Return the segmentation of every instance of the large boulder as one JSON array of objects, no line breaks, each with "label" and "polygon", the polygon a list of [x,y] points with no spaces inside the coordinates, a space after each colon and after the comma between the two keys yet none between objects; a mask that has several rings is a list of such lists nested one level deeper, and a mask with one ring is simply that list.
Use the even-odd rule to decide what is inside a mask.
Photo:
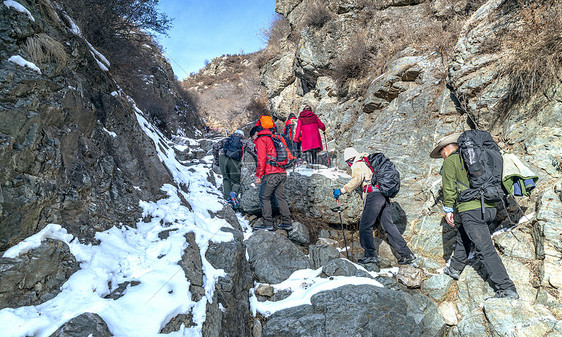
[{"label": "large boulder", "polygon": [[369,285],[347,285],[336,289],[322,292],[312,296],[310,305],[303,305],[276,312],[268,320],[263,329],[263,336],[362,336],[442,336],[446,329],[445,322],[441,317],[436,306],[425,296],[417,294],[412,294]]},{"label": "large boulder", "polygon": [[[339,214],[336,210],[336,202],[333,196],[333,189],[340,188],[348,182],[351,177],[342,173],[324,169],[307,174],[296,172],[289,172],[285,186],[285,196],[291,211],[307,217],[313,218],[325,224],[340,224]],[[255,178],[252,171],[243,169],[242,172],[242,182],[241,186],[242,194],[240,205],[244,212],[259,215],[261,214],[261,209],[259,201],[259,187],[254,182]],[[360,218],[363,206],[361,195],[354,192],[352,193],[343,195],[340,199],[342,222],[347,225],[354,224],[358,222]]]},{"label": "large boulder", "polygon": [[65,242],[51,239],[47,239],[38,247],[15,258],[0,258],[0,309],[41,304],[55,297],[60,291],[61,286],[66,282],[71,275],[79,269],[79,265]]},{"label": "large boulder", "polygon": [[276,233],[263,230],[259,230],[245,241],[247,248],[248,256],[248,260],[254,272],[257,281],[263,283],[277,284],[285,280],[294,272],[300,269],[305,269],[310,268],[310,264],[309,260],[303,252],[293,243],[288,238]]},{"label": "large boulder", "polygon": [[113,336],[105,322],[99,315],[92,313],[85,313],[71,319],[65,323],[49,337],[81,337],[85,336],[98,337],[109,337]]}]

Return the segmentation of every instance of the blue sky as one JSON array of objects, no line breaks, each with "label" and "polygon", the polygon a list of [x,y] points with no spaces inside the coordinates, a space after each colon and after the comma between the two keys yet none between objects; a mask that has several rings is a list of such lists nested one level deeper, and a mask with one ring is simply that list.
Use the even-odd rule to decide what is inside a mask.
[{"label": "blue sky", "polygon": [[268,26],[274,16],[275,0],[159,0],[159,6],[161,11],[173,19],[173,27],[169,32],[169,37],[159,37],[159,41],[163,46],[177,77],[181,80],[186,77],[188,73],[195,72],[204,67],[204,61],[226,54],[234,54],[255,52],[265,47],[265,43],[260,36],[260,29]]}]

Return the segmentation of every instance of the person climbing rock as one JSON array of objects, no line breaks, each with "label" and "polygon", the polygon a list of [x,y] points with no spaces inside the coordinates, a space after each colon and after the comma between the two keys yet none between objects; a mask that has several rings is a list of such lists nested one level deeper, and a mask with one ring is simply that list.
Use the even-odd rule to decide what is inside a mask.
[{"label": "person climbing rock", "polygon": [[254,144],[245,138],[243,131],[237,130],[231,135],[214,144],[212,149],[214,160],[214,165],[219,166],[223,179],[223,197],[236,209],[239,203],[240,184],[241,176],[241,163],[244,153],[248,153],[253,156],[256,161],[258,159],[254,149]]},{"label": "person climbing rock", "polygon": [[333,189],[334,198],[338,199],[342,194],[349,193],[361,185],[363,191],[364,207],[360,221],[359,228],[360,245],[364,250],[364,257],[360,258],[357,262],[363,264],[379,262],[374,244],[373,233],[373,229],[377,219],[386,233],[388,241],[392,248],[399,253],[401,257],[397,262],[401,265],[413,263],[416,257],[408,247],[406,242],[397,228],[393,223],[390,211],[390,202],[389,198],[382,195],[378,187],[371,184],[371,180],[373,173],[365,161],[367,153],[358,153],[358,151],[351,147],[344,150],[344,160],[350,168],[352,172],[352,177],[350,181],[340,189]]},{"label": "person climbing rock", "polygon": [[449,266],[445,266],[444,273],[457,281],[467,263],[470,250],[473,244],[478,257],[483,263],[496,289],[496,297],[501,298],[515,299],[519,298],[514,284],[510,278],[493,244],[488,225],[494,220],[497,211],[495,203],[484,202],[484,210],[482,214],[481,199],[476,199],[458,203],[457,198],[460,192],[467,189],[470,184],[464,162],[459,153],[459,147],[457,143],[460,133],[453,133],[440,139],[430,154],[430,158],[443,158],[442,174],[443,196],[443,208],[447,224],[457,228],[456,243]]},{"label": "person climbing rock", "polygon": [[292,222],[290,210],[285,198],[284,191],[287,174],[284,168],[275,165],[271,158],[276,158],[277,153],[272,138],[272,134],[269,129],[265,129],[259,126],[255,126],[250,132],[250,135],[254,141],[257,153],[256,184],[260,185],[259,199],[262,211],[263,221],[260,225],[255,225],[253,229],[260,229],[273,230],[272,204],[271,203],[272,196],[274,196],[280,209],[282,223],[278,227],[279,229],[292,230]]},{"label": "person climbing rock", "polygon": [[301,141],[295,142],[293,140],[295,133],[298,120],[294,113],[290,113],[285,123],[284,131],[283,136],[291,152],[296,158],[300,158],[301,154]]},{"label": "person climbing rock", "polygon": [[300,113],[298,120],[297,125],[293,139],[294,142],[301,142],[302,152],[305,154],[308,167],[312,167],[317,164],[317,153],[323,149],[322,142],[319,130],[325,131],[326,128],[323,122],[314,114],[310,105],[306,105]]}]

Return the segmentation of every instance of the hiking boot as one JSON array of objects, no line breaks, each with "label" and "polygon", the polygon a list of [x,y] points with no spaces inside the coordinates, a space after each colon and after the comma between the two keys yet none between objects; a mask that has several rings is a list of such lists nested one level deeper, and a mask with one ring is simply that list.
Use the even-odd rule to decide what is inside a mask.
[{"label": "hiking boot", "polygon": [[286,230],[287,231],[291,231],[293,229],[292,224],[280,224],[276,227],[278,227],[278,229]]},{"label": "hiking boot", "polygon": [[449,276],[455,280],[458,280],[461,272],[449,266],[446,266],[443,270],[444,273]]},{"label": "hiking boot", "polygon": [[504,290],[497,290],[495,296],[495,298],[503,298],[512,300],[513,299],[519,299],[519,296],[516,290],[514,289],[506,289]]},{"label": "hiking boot", "polygon": [[398,261],[399,266],[400,265],[404,265],[412,263],[416,258],[417,257],[413,254],[411,254],[405,257],[401,257]]},{"label": "hiking boot", "polygon": [[268,225],[261,223],[263,224],[256,225],[252,227],[254,230],[258,230],[262,229],[270,231],[273,231],[274,229],[273,225]]},{"label": "hiking boot", "polygon": [[369,257],[363,256],[365,257],[360,258],[357,262],[361,264],[367,264],[374,263],[378,263],[379,261],[378,257],[374,256],[375,257]]}]

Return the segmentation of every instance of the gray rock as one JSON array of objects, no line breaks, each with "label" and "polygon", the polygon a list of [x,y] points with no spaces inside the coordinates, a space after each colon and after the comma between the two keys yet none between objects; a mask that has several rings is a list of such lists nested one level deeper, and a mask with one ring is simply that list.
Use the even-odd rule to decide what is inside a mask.
[{"label": "gray rock", "polygon": [[491,286],[485,281],[488,276],[482,264],[477,262],[466,266],[457,282],[458,290],[457,296],[459,301],[458,304],[459,313],[464,316],[476,309],[479,309],[486,298],[493,297],[495,293]]},{"label": "gray rock", "polygon": [[533,305],[528,302],[519,300],[490,299],[485,302],[483,309],[487,319],[493,336],[545,336],[553,332],[557,325],[560,332],[560,325],[562,321],[556,319],[546,308],[541,305]]},{"label": "gray rock", "polygon": [[445,274],[439,274],[431,276],[423,282],[422,290],[426,293],[432,298],[437,301],[441,301],[445,295],[449,290],[454,281],[452,278]]},{"label": "gray rock", "polygon": [[[292,171],[288,176],[285,187],[285,197],[292,212],[298,213],[307,217],[313,218],[317,221],[330,224],[340,224],[339,214],[333,210],[336,206],[333,197],[333,189],[340,188],[347,182],[350,177],[346,178],[333,179],[324,175],[319,173],[306,176]],[[244,212],[251,214],[261,215],[261,209],[259,199],[259,187],[254,184],[255,179],[254,174],[251,170],[242,170],[241,186],[242,196],[240,202],[240,206]],[[359,220],[362,209],[362,199],[354,193],[350,195],[345,195],[341,197],[342,208],[346,208],[342,211],[342,220],[345,225],[354,224]],[[273,202],[274,208],[274,212],[276,211],[275,202]]]},{"label": "gray rock", "polygon": [[73,273],[79,270],[79,265],[69,249],[67,244],[59,240],[46,239],[39,247],[32,250],[15,258],[0,258],[0,309],[11,307],[16,308],[22,306],[37,305],[45,302],[55,297],[60,291],[61,287]]},{"label": "gray rock", "polygon": [[309,245],[309,255],[311,263],[312,268],[315,269],[319,268],[323,266],[330,261],[336,259],[340,258],[340,252],[336,248],[331,246],[317,245]]},{"label": "gray rock", "polygon": [[462,337],[460,336],[474,337],[489,336],[487,329],[488,325],[484,314],[480,308],[479,308],[467,313],[465,313],[460,323],[451,330],[447,336],[451,337],[455,336]]},{"label": "gray rock", "polygon": [[85,313],[73,318],[64,324],[52,334],[49,337],[81,337],[85,336],[98,337],[109,337],[113,336],[104,320],[98,315],[94,313]]},{"label": "gray rock", "polygon": [[409,288],[420,288],[424,274],[422,270],[413,266],[409,265],[403,265],[405,266],[400,266],[399,271],[396,275],[396,277],[398,280]]},{"label": "gray rock", "polygon": [[357,286],[347,285],[339,288],[314,295],[311,299],[311,305],[304,305],[279,311],[272,315],[265,324],[262,336],[394,336],[399,335],[422,336],[439,336],[445,332],[445,324],[434,304],[429,301],[417,296],[368,285],[361,285]]},{"label": "gray rock", "polygon": [[299,222],[293,222],[293,230],[291,230],[288,234],[288,238],[292,241],[305,246],[309,244],[310,242],[310,236],[308,228],[303,224]]},{"label": "gray rock", "polygon": [[334,276],[356,276],[358,270],[353,263],[349,261],[344,259],[339,258],[330,261],[322,266],[322,271],[327,277]]},{"label": "gray rock", "polygon": [[[238,228],[233,229],[226,227],[221,230],[233,233],[234,239],[228,242],[214,243],[210,244],[206,254],[206,258],[215,268],[224,270],[226,275],[219,278],[216,287],[215,295],[216,299],[212,304],[213,310],[212,314],[208,312],[206,321],[203,328],[204,331],[206,326],[213,326],[214,331],[216,331],[218,336],[248,336],[250,333],[250,321],[247,319],[250,315],[249,298],[249,290],[253,285],[249,263],[246,259],[246,246],[244,245],[242,232]],[[233,227],[238,224],[237,220]],[[220,309],[219,304],[224,308]]]},{"label": "gray rock", "polygon": [[248,260],[253,270],[258,282],[264,283],[275,284],[279,283],[287,279],[295,270],[310,268],[310,263],[308,259],[298,247],[288,239],[278,234],[267,231],[261,230],[254,233],[250,238],[245,241],[247,248],[248,256]]}]

